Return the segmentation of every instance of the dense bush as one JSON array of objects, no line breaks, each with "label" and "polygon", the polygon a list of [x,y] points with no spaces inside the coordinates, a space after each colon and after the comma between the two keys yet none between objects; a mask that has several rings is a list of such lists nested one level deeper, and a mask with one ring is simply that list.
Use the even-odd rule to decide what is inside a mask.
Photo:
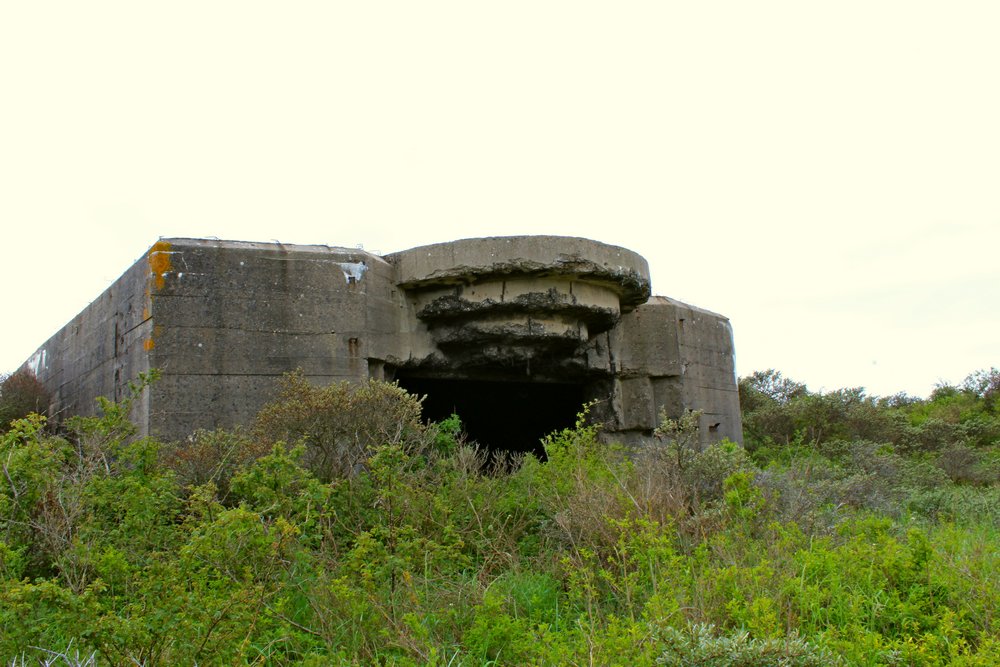
[{"label": "dense bush", "polygon": [[270,447],[260,439],[254,438],[242,428],[235,429],[197,430],[185,442],[171,443],[161,448],[161,458],[166,467],[173,471],[179,484],[183,487],[196,487],[212,483],[221,502],[227,502],[230,495],[230,483],[234,474],[251,464],[269,451]]},{"label": "dense bush", "polygon": [[[732,442],[698,446],[695,415],[662,422],[653,445],[633,451],[600,443],[598,427],[586,419],[544,440],[546,463],[529,456],[508,473],[487,470],[484,454],[463,442],[458,419],[431,426],[419,421],[419,401],[391,385],[315,388],[292,376],[252,430],[197,433],[186,449],[136,437],[126,418],[129,404],[104,403],[101,417],[71,420],[61,437],[49,433],[41,416],[18,420],[0,440],[0,660],[6,664],[68,656],[101,664],[685,665],[995,665],[1000,659],[1000,486],[989,478],[996,444],[966,436],[956,442],[917,444],[907,438],[933,420],[962,427],[974,418],[991,424],[984,391],[955,416],[919,401],[882,402],[853,391],[820,396],[771,376],[746,416],[756,430],[749,451]],[[800,425],[789,432],[775,430],[780,423]]]},{"label": "dense bush", "polygon": [[254,436],[261,442],[271,444],[279,442],[303,443],[305,464],[325,481],[349,476],[358,472],[377,447],[388,444],[421,448],[426,445],[425,430],[421,421],[421,401],[394,384],[372,380],[358,386],[343,382],[314,387],[299,371],[284,376],[277,400],[264,407],[258,414],[254,428]]},{"label": "dense bush", "polygon": [[971,374],[960,386],[940,385],[927,400],[900,395],[883,398],[868,396],[861,387],[824,393],[811,393],[804,385],[782,377],[778,371],[759,372],[739,380],[746,445],[760,463],[789,457],[789,452],[818,450],[838,459],[858,441],[877,443],[903,455],[934,458],[957,481],[996,482],[995,472],[987,462],[1000,440],[1000,415],[996,410],[1000,372],[993,369]]}]

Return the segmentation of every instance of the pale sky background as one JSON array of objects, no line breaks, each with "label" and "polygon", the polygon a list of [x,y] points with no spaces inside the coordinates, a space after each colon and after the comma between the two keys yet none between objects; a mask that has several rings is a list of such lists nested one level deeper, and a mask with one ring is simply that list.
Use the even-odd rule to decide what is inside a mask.
[{"label": "pale sky background", "polygon": [[637,250],[650,261],[654,291],[727,315],[734,328],[739,375],[772,367],[818,391],[861,385],[874,394],[929,394],[933,386],[1000,363],[1000,2],[839,1],[667,2],[210,2],[0,2],[0,371],[12,371],[164,235],[339,245],[384,252],[463,237],[523,234],[579,235]]}]

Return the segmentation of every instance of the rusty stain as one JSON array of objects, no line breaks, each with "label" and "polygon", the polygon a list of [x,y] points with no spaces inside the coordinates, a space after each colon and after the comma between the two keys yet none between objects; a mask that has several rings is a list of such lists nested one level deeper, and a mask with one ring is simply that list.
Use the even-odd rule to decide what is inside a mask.
[{"label": "rusty stain", "polygon": [[160,334],[162,328],[158,325],[154,325],[150,334],[150,336],[143,341],[143,346],[144,350],[148,351],[152,350],[155,346],[155,340]]},{"label": "rusty stain", "polygon": [[348,353],[350,357],[356,357],[360,356],[360,343],[359,339],[355,337],[348,338]]},{"label": "rusty stain", "polygon": [[171,246],[169,242],[161,240],[154,244],[150,249],[148,253],[148,261],[157,289],[162,289],[165,281],[165,274],[171,271],[172,267],[171,256],[170,252]]}]

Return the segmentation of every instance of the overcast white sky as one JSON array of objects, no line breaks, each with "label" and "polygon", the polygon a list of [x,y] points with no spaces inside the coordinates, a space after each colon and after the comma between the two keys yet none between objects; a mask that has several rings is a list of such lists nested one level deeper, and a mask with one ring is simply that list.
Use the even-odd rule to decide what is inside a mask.
[{"label": "overcast white sky", "polygon": [[583,236],[637,250],[650,261],[654,291],[726,314],[734,327],[739,375],[773,367],[817,390],[863,385],[873,394],[928,394],[938,380],[957,382],[971,371],[1000,364],[1000,4],[994,1],[580,2],[191,2],[4,2],[0,8],[0,370],[11,371],[111,283],[161,235],[339,245],[383,252],[462,237],[537,233]]}]

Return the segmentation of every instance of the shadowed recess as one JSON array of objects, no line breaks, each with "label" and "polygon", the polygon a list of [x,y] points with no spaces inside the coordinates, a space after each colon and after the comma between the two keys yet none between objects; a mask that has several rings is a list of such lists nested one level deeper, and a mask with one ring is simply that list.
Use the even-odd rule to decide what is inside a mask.
[{"label": "shadowed recess", "polygon": [[531,453],[543,461],[546,456],[539,440],[547,434],[573,425],[584,401],[582,386],[577,384],[505,382],[473,380],[437,379],[402,375],[397,377],[400,386],[412,393],[425,396],[423,417],[438,422],[454,413],[459,414],[469,439],[487,448],[490,453]]}]

